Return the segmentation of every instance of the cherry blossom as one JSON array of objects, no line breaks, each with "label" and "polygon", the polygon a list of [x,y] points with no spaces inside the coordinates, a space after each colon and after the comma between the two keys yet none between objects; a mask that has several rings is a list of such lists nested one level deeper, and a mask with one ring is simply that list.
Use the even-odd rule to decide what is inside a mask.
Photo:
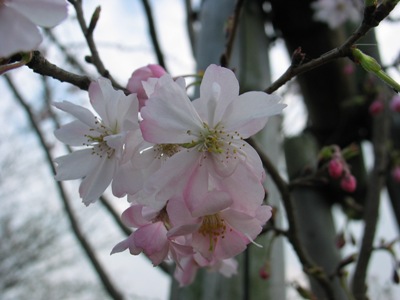
[{"label": "cherry blossom", "polygon": [[328,24],[331,29],[335,29],[342,24],[347,21],[358,22],[361,18],[361,14],[362,10],[358,7],[355,6],[356,1],[348,0],[318,0],[311,3],[311,6],[314,10],[314,20],[323,22]]},{"label": "cherry blossom", "polygon": [[57,25],[67,17],[67,4],[65,0],[0,0],[0,57],[6,57],[18,52],[35,50],[43,40],[37,26],[50,27]]},{"label": "cherry blossom", "polygon": [[[144,140],[159,145],[181,146],[152,177],[144,186],[145,194],[144,198],[149,199],[149,195],[157,195],[162,207],[173,194],[164,192],[168,186],[174,186],[174,192],[179,192],[180,188],[185,188],[187,182],[200,166],[207,165],[208,171],[213,178],[226,178],[234,173],[239,164],[244,164],[242,178],[245,182],[254,175],[261,181],[264,177],[264,173],[260,159],[255,151],[245,140],[262,129],[265,125],[269,116],[281,113],[285,105],[280,103],[279,97],[261,92],[248,92],[239,96],[239,84],[233,72],[228,69],[212,65],[206,69],[200,88],[200,97],[191,102],[184,89],[167,74],[158,79],[153,92],[142,109],[141,114],[143,120],[140,124]],[[160,194],[161,190],[165,195]]]},{"label": "cherry blossom", "polygon": [[89,86],[89,95],[91,103],[98,116],[95,116],[92,112],[85,108],[66,101],[55,103],[56,107],[72,115],[77,119],[63,126],[55,131],[55,136],[61,141],[72,146],[84,146],[84,148],[56,159],[57,167],[56,180],[67,180],[84,178],[80,186],[79,191],[84,203],[87,205],[96,200],[105,190],[111,182],[122,158],[127,139],[136,142],[140,142],[133,138],[139,129],[138,120],[138,103],[136,95],[125,96],[122,91],[115,91],[108,79],[100,78]]}]

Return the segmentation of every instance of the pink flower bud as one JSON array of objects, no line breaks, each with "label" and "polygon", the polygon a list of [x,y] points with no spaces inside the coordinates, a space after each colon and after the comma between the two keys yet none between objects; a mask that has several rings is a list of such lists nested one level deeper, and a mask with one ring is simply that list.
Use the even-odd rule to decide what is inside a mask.
[{"label": "pink flower bud", "polygon": [[343,164],[341,160],[337,158],[332,158],[334,159],[331,159],[328,165],[328,171],[331,178],[336,179],[340,178],[343,172]]},{"label": "pink flower bud", "polygon": [[355,191],[357,185],[356,178],[352,175],[350,174],[346,174],[342,179],[340,183],[342,189],[347,192],[351,192],[350,193]]},{"label": "pink flower bud", "polygon": [[393,97],[390,104],[390,108],[394,111],[396,112],[400,112],[400,96],[397,95]]},{"label": "pink flower bud", "polygon": [[260,278],[264,280],[268,280],[270,277],[270,273],[268,272],[267,271],[265,267],[261,267],[263,268],[260,268],[259,273]]},{"label": "pink flower bud", "polygon": [[375,116],[382,112],[384,107],[383,102],[379,100],[376,100],[372,102],[369,108],[369,113],[373,116]]},{"label": "pink flower bud", "polygon": [[162,66],[154,64],[150,64],[140,68],[136,70],[132,73],[131,77],[128,82],[127,87],[128,90],[133,93],[136,93],[139,101],[139,109],[144,106],[145,102],[148,98],[148,96],[144,90],[142,82],[146,81],[150,78],[159,78],[165,74],[166,72]]},{"label": "pink flower bud", "polygon": [[395,182],[400,183],[400,166],[395,166],[397,167],[393,168],[392,173],[391,172],[392,177]]}]

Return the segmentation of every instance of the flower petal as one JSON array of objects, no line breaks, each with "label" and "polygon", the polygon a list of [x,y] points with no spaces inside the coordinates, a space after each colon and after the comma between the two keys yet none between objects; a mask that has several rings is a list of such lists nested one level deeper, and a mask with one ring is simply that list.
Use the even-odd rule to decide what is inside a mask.
[{"label": "flower petal", "polygon": [[264,127],[268,117],[281,113],[286,106],[285,104],[279,103],[280,97],[273,95],[269,95],[263,92],[247,92],[234,99],[227,108],[222,117],[224,127],[226,131],[233,132],[237,131],[243,138],[247,138],[256,133]]},{"label": "flower petal", "polygon": [[239,93],[239,84],[237,79],[235,75],[231,70],[212,64],[206,70],[204,74],[202,82],[200,88],[200,98],[206,102],[204,106],[208,106],[207,102],[216,100],[215,97],[218,96],[217,103],[215,110],[209,120],[207,120],[209,125],[214,126],[221,120],[226,108],[232,101],[238,97]]},{"label": "flower petal", "polygon": [[155,90],[146,102],[146,104],[141,110],[141,115],[143,120],[140,124],[144,139],[150,142],[158,144],[167,143],[173,144],[178,143],[190,143],[193,139],[192,135],[203,129],[203,123],[185,92],[178,84],[174,82],[170,76],[166,74],[159,79]]},{"label": "flower petal", "polygon": [[54,134],[58,140],[68,145],[75,146],[81,146],[87,144],[88,140],[87,135],[93,136],[97,136],[95,132],[90,130],[88,126],[80,121],[76,120],[64,125],[58,129],[54,130]]},{"label": "flower petal", "polygon": [[73,104],[73,103],[66,101],[62,101],[64,102],[57,102],[53,104],[55,107],[66,112],[70,114],[91,128],[97,128],[96,119],[93,113],[89,110],[81,106]]},{"label": "flower petal", "polygon": [[28,0],[13,0],[11,1],[7,1],[6,5],[13,8],[36,24],[37,25],[45,27],[52,27],[59,24],[61,22],[67,17],[68,13],[67,4],[65,0],[34,0],[36,1]]},{"label": "flower petal", "polygon": [[115,171],[117,162],[115,158],[111,158],[103,157],[93,169],[87,175],[83,180],[79,188],[79,192],[82,199],[85,205],[95,202],[104,192],[111,182]]},{"label": "flower petal", "polygon": [[54,160],[57,165],[55,179],[58,180],[67,180],[78,179],[82,178],[88,174],[98,164],[100,160],[99,156],[92,154],[92,149],[85,149],[76,151],[64,156],[59,157]]},{"label": "flower petal", "polygon": [[7,57],[19,52],[25,52],[37,49],[42,40],[42,38],[37,27],[28,19],[11,8],[8,7],[4,5],[0,5],[0,57]]}]

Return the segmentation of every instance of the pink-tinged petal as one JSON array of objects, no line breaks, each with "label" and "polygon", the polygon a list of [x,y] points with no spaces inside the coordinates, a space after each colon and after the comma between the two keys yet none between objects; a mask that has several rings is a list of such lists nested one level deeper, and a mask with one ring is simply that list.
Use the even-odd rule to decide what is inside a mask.
[{"label": "pink-tinged petal", "polygon": [[0,5],[0,57],[7,57],[19,52],[25,52],[37,49],[42,40],[42,38],[37,27],[29,20],[17,12],[13,9],[8,7],[4,5]]},{"label": "pink-tinged petal", "polygon": [[208,192],[205,198],[203,198],[203,201],[197,203],[196,202],[197,206],[192,208],[192,213],[193,217],[197,217],[215,214],[228,207],[233,203],[232,199],[228,193],[221,191],[211,191],[213,192]]},{"label": "pink-tinged petal", "polygon": [[89,127],[85,124],[80,121],[76,120],[64,125],[58,129],[54,130],[54,134],[58,140],[68,145],[75,146],[81,146],[87,144],[88,140],[87,135],[96,136],[96,132],[91,131]]},{"label": "pink-tinged petal", "polygon": [[242,147],[242,152],[244,155],[244,163],[247,169],[253,173],[261,182],[263,182],[265,178],[265,173],[262,162],[259,155],[252,146],[245,141],[241,141]]},{"label": "pink-tinged petal", "polygon": [[193,255],[193,248],[190,246],[183,245],[173,242],[175,241],[170,241],[170,255],[176,264],[178,268],[183,268],[180,264],[183,258]]},{"label": "pink-tinged petal", "polygon": [[146,104],[141,110],[141,115],[143,119],[140,125],[144,139],[150,142],[158,144],[167,143],[190,143],[193,139],[192,135],[203,129],[203,123],[193,106],[185,91],[179,85],[174,82],[170,76],[167,74],[159,79],[156,89],[146,102]]},{"label": "pink-tinged petal", "polygon": [[174,273],[174,277],[179,283],[180,287],[186,286],[192,283],[196,277],[197,271],[199,268],[198,264],[195,261],[192,257],[184,257],[179,263],[181,267],[180,268],[176,268]]},{"label": "pink-tinged petal", "polygon": [[186,186],[184,193],[185,202],[193,217],[197,217],[214,214],[228,207],[232,204],[232,200],[229,195],[225,191],[212,190],[213,186],[210,186],[209,172],[206,164],[201,164],[196,167],[191,176]]},{"label": "pink-tinged petal", "polygon": [[228,224],[237,231],[241,233],[248,238],[255,239],[262,229],[262,225],[258,219],[254,217],[232,209],[221,212],[221,215]]},{"label": "pink-tinged petal", "polygon": [[[237,79],[234,73],[229,69],[214,65],[210,65],[206,70],[204,74],[202,82],[200,88],[200,99],[206,99],[207,103],[210,100],[214,101],[216,95],[218,95],[218,99],[213,116],[213,122],[209,121],[209,125],[215,125],[221,120],[223,115],[226,108],[234,99],[238,97],[239,93],[239,84]],[[217,83],[218,89],[216,86]]]},{"label": "pink-tinged petal", "polygon": [[134,232],[134,241],[136,246],[143,249],[143,251],[150,259],[155,266],[159,264],[167,257],[169,249],[169,242],[166,236],[167,232],[166,228],[162,222],[156,222],[141,227]]},{"label": "pink-tinged petal", "polygon": [[97,155],[93,155],[91,149],[84,149],[76,151],[64,156],[59,157],[54,160],[57,165],[55,179],[58,180],[70,180],[83,178],[85,176],[94,169],[101,159]]},{"label": "pink-tinged petal", "polygon": [[280,97],[273,95],[269,95],[263,92],[247,92],[234,99],[227,108],[222,118],[224,127],[226,131],[233,132],[238,131],[242,138],[247,138],[261,130],[265,125],[267,121],[267,117],[280,114],[287,105],[280,103]]},{"label": "pink-tinged petal", "polygon": [[[198,162],[200,153],[196,150],[182,150],[166,160],[164,164],[146,180],[144,187],[144,191],[145,195],[154,195],[156,202],[162,203],[164,204],[175,195],[180,195],[183,191],[183,189],[194,167]],[[151,206],[150,201],[149,199],[148,205]]]},{"label": "pink-tinged petal", "polygon": [[58,102],[54,103],[54,106],[59,109],[70,114],[80,121],[85,124],[89,127],[92,128],[96,128],[97,126],[95,117],[91,111],[81,106],[73,104],[73,103],[66,101],[62,101],[64,102]]},{"label": "pink-tinged petal", "polygon": [[259,220],[260,224],[264,225],[272,216],[272,208],[271,206],[263,205],[256,211],[256,218]]},{"label": "pink-tinged petal", "polygon": [[262,203],[265,195],[265,190],[262,184],[258,178],[253,174],[246,169],[243,163],[239,163],[237,170],[230,176],[222,179],[217,183],[220,189],[228,192],[233,200],[232,208],[239,211],[252,214],[257,210]]},{"label": "pink-tinged petal", "polygon": [[177,227],[184,225],[191,224],[198,224],[200,219],[196,218],[192,217],[192,216],[186,205],[185,201],[180,197],[174,197],[169,200],[166,208],[170,221],[174,228]]},{"label": "pink-tinged petal", "polygon": [[116,168],[116,160],[113,158],[109,158],[103,157],[95,167],[95,168],[91,170],[83,180],[79,188],[79,192],[82,200],[86,206],[96,201],[104,192],[111,182]]},{"label": "pink-tinged petal", "polygon": [[52,27],[59,24],[67,17],[68,13],[67,4],[65,0],[34,0],[36,1],[28,0],[13,0],[11,1],[7,1],[6,5],[13,8],[22,14],[33,22],[37,25],[45,27]]},{"label": "pink-tinged petal", "polygon": [[158,78],[164,75],[166,72],[164,68],[158,65],[151,64],[144,67],[138,69],[133,72],[131,77],[128,82],[127,87],[128,90],[133,93],[136,93],[139,100],[139,108],[143,107],[149,95],[151,95],[154,90],[154,86],[156,81],[152,81],[152,84],[147,85],[147,81],[151,82],[151,79]]},{"label": "pink-tinged petal", "polygon": [[180,236],[186,236],[191,234],[195,232],[200,228],[201,224],[199,221],[198,223],[181,225],[181,226],[174,227],[168,231],[167,237],[170,238],[174,238]]},{"label": "pink-tinged petal", "polygon": [[121,219],[124,224],[129,227],[137,228],[146,225],[150,223],[149,220],[145,219],[142,214],[143,205],[132,205],[123,212],[121,216]]},{"label": "pink-tinged petal", "polygon": [[225,238],[220,238],[217,243],[214,254],[215,258],[219,259],[224,259],[231,258],[239,254],[245,250],[249,241],[243,234],[234,230],[230,230],[229,225],[225,234]]}]

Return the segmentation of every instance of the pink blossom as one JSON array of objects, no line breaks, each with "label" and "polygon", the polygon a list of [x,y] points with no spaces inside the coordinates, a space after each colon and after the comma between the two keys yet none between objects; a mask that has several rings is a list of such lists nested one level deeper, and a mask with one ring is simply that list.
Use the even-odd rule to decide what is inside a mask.
[{"label": "pink blossom", "polygon": [[[280,103],[278,97],[261,92],[250,92],[240,95],[238,82],[233,72],[227,69],[212,64],[206,70],[200,88],[200,98],[191,102],[184,89],[167,74],[158,79],[153,92],[142,109],[141,114],[143,120],[140,124],[144,139],[155,144],[180,145],[184,150],[179,151],[169,158],[161,170],[153,175],[153,181],[148,183],[146,189],[156,192],[176,182],[188,179],[195,170],[195,166],[209,165],[208,171],[214,178],[221,177],[228,177],[233,174],[240,163],[244,164],[247,173],[253,173],[260,181],[264,176],[264,172],[258,156],[254,149],[244,140],[262,129],[265,125],[269,116],[281,113],[285,105]],[[171,197],[169,193],[164,199]],[[246,175],[242,179],[246,181]]]},{"label": "pink blossom", "polygon": [[391,111],[400,112],[400,96],[397,95],[393,97],[390,103],[390,108],[393,110]]},{"label": "pink blossom", "polygon": [[6,57],[18,52],[30,51],[36,49],[42,41],[42,37],[37,26],[48,27],[52,27],[63,21],[67,16],[67,4],[65,0],[0,0],[0,57]]},{"label": "pink blossom", "polygon": [[116,245],[113,249],[111,253],[112,254],[129,249],[130,253],[134,255],[137,255],[142,252],[146,254],[155,266],[159,264],[169,256],[173,258],[179,266],[182,257],[190,256],[193,252],[191,247],[178,243],[178,239],[169,238],[167,235],[168,229],[170,226],[165,210],[158,211],[144,207],[140,205],[133,205],[122,213],[122,220],[127,227],[139,228],[132,233],[129,237]]},{"label": "pink blossom", "polygon": [[146,82],[150,78],[159,78],[165,74],[166,72],[162,66],[154,64],[150,64],[140,68],[136,70],[132,73],[131,77],[128,82],[127,87],[128,90],[133,93],[136,93],[139,101],[139,110],[144,106],[145,102],[148,98],[148,95],[147,95],[142,82]]},{"label": "pink blossom", "polygon": [[331,178],[336,179],[340,178],[343,172],[343,163],[340,159],[336,158],[334,158],[329,161],[328,168],[329,176],[330,174]]},{"label": "pink blossom", "polygon": [[176,198],[169,201],[167,206],[167,210],[169,218],[173,227],[168,234],[170,236],[191,236],[190,240],[190,244],[196,252],[200,253],[203,258],[210,262],[230,258],[244,251],[248,243],[252,242],[262,230],[262,226],[272,215],[270,206],[261,206],[252,214],[241,212],[233,209],[229,207],[230,199],[219,192],[210,192],[210,196],[204,202],[194,213],[191,213],[184,203],[183,199]]},{"label": "pink blossom", "polygon": [[342,179],[340,183],[342,189],[347,192],[351,193],[355,191],[357,186],[356,178],[352,175],[350,174],[346,174]]},{"label": "pink blossom", "polygon": [[374,100],[369,107],[369,111],[372,116],[375,116],[382,112],[384,108],[384,105],[382,101],[380,100]]},{"label": "pink blossom", "polygon": [[400,183],[400,166],[397,166],[392,169],[392,174],[391,172],[392,177],[395,182]]},{"label": "pink blossom", "polygon": [[125,96],[123,92],[114,90],[109,80],[101,77],[99,80],[92,82],[89,88],[89,96],[92,106],[99,116],[95,116],[92,112],[85,108],[66,101],[53,104],[58,108],[72,115],[77,119],[63,126],[55,131],[55,136],[61,141],[72,146],[82,146],[86,147],[56,159],[56,180],[66,180],[84,178],[80,186],[79,191],[84,203],[87,205],[97,200],[110,184],[117,170],[124,151],[127,139],[137,141],[131,138],[135,131],[139,131],[138,118],[138,102],[135,95]]}]

